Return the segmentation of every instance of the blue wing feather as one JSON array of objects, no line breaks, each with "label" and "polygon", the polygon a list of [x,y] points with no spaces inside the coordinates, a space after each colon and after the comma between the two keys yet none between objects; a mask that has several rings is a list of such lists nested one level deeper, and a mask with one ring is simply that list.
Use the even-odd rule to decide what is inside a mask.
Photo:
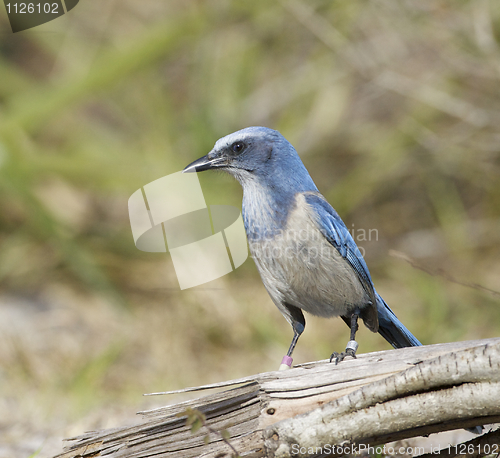
[{"label": "blue wing feather", "polygon": [[398,348],[422,345],[400,321],[382,298],[375,290],[365,261],[354,240],[340,217],[330,204],[320,194],[312,193],[304,193],[306,201],[314,210],[317,216],[316,221],[322,234],[338,251],[345,260],[351,265],[368,295],[376,306],[379,324],[378,331],[393,347]]},{"label": "blue wing feather", "polygon": [[305,193],[306,202],[313,208],[317,216],[316,221],[323,236],[337,249],[340,254],[350,265],[356,273],[363,287],[374,305],[376,301],[373,284],[365,261],[354,240],[340,217],[333,207],[320,195],[313,193]]}]

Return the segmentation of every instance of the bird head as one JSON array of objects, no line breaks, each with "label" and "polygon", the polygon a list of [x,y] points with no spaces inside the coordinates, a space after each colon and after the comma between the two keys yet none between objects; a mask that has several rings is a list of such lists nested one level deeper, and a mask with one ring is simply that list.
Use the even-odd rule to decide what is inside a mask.
[{"label": "bird head", "polygon": [[228,135],[218,140],[211,151],[206,155],[188,165],[182,172],[198,172],[215,169],[224,171],[234,176],[244,187],[251,182],[258,182],[262,185],[271,187],[277,190],[287,188],[296,192],[302,190],[317,190],[308,173],[294,148],[278,131],[263,127],[249,127]]},{"label": "bird head", "polygon": [[272,129],[261,127],[249,127],[228,135],[218,140],[211,151],[205,156],[188,165],[183,172],[199,172],[212,169],[216,169],[223,170],[237,177],[241,176],[258,173],[259,169],[264,169],[269,166],[268,162],[272,159],[273,151],[275,145],[284,142],[288,143],[280,133]]}]

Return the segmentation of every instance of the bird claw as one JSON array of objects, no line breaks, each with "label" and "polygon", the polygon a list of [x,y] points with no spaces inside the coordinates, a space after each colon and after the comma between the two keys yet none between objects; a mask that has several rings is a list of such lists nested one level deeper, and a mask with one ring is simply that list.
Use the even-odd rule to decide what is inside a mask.
[{"label": "bird claw", "polygon": [[342,362],[347,356],[351,356],[352,358],[356,359],[356,355],[354,350],[350,349],[346,349],[346,351],[340,353],[336,352],[332,353],[331,358],[330,356],[330,361],[331,363],[334,359],[336,365],[340,362]]},{"label": "bird claw", "polygon": [[345,352],[340,353],[340,354],[336,352],[332,353],[331,357],[330,358],[330,362],[332,362],[335,358],[335,363],[336,365],[340,362],[344,360],[347,356],[351,356],[352,358],[356,359],[356,353],[358,346],[357,342],[354,340],[350,340],[352,341],[349,341],[346,347]]}]

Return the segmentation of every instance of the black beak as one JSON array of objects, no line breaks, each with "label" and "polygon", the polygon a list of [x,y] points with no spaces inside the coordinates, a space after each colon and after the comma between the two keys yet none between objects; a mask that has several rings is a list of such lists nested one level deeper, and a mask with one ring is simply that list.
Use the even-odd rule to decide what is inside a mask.
[{"label": "black beak", "polygon": [[196,160],[184,168],[183,173],[199,172],[207,170],[214,168],[220,167],[220,160],[214,159],[210,159],[208,154],[205,156],[200,158]]}]

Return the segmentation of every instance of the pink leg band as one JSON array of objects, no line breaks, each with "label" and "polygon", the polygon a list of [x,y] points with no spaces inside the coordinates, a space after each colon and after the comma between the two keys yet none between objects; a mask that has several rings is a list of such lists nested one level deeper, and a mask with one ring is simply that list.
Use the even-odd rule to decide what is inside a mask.
[{"label": "pink leg band", "polygon": [[292,367],[293,359],[292,357],[285,355],[282,360],[281,364],[283,364],[290,367],[290,368]]}]

